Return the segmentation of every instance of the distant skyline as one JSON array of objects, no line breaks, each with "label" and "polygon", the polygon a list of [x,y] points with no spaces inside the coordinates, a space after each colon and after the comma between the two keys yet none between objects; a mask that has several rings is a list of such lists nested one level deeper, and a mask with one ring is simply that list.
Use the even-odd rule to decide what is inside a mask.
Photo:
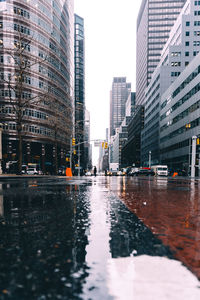
[{"label": "distant skyline", "polygon": [[74,12],[84,18],[85,26],[85,44],[86,50],[85,65],[85,70],[86,80],[85,84],[86,90],[85,92],[86,106],[90,112],[91,120],[91,139],[104,139],[106,136],[106,128],[109,127],[109,111],[110,91],[112,87],[112,83],[113,77],[127,77],[127,82],[131,82],[132,86],[132,91],[135,91],[136,81],[136,29],[137,17],[142,0],[138,1],[126,0],[122,1],[116,0],[74,0]]},{"label": "distant skyline", "polygon": [[[92,121],[96,123],[91,133],[92,137],[103,138],[105,135],[104,128],[108,127],[109,123],[109,93],[112,87],[112,83],[113,77],[127,76],[127,82],[131,82],[133,91],[135,91],[136,55],[136,28],[137,16],[141,1],[134,2],[131,0],[126,0],[122,2],[118,0],[103,0],[99,1],[85,0],[74,0],[75,7],[74,12],[84,18],[85,26],[86,66],[86,105],[90,112]],[[104,124],[101,123],[104,119]]]}]

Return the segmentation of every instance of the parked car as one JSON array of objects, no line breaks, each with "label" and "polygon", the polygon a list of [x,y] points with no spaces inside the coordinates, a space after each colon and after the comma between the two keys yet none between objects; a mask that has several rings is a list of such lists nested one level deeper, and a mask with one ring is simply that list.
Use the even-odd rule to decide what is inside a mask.
[{"label": "parked car", "polygon": [[107,176],[112,176],[112,172],[111,171],[107,171]]},{"label": "parked car", "polygon": [[85,176],[92,176],[91,172],[89,171],[85,173]]},{"label": "parked car", "polygon": [[136,176],[139,170],[139,168],[134,167],[133,169],[132,167],[128,174],[130,176]]},{"label": "parked car", "polygon": [[27,174],[30,175],[38,175],[39,173],[36,168],[28,168],[27,170]]},{"label": "parked car", "polygon": [[123,172],[119,170],[119,172],[118,170],[116,175],[118,176],[122,176],[123,174]]},{"label": "parked car", "polygon": [[151,169],[139,169],[138,172],[137,171],[135,175],[138,176],[154,176],[155,174],[155,172]]}]

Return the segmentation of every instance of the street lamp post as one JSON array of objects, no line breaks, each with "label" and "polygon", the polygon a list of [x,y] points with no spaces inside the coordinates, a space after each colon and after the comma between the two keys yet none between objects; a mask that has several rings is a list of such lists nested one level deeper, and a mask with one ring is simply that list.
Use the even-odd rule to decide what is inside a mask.
[{"label": "street lamp post", "polygon": [[[81,155],[80,144],[84,144],[86,142],[80,142],[81,140],[79,136],[78,144],[74,145],[77,146],[78,146],[78,175],[80,178],[80,167],[81,169],[80,164],[80,159]],[[75,125],[75,128],[77,128],[79,123],[83,123],[84,124],[89,122],[89,120],[78,120]],[[71,159],[70,160],[71,162]]]},{"label": "street lamp post", "polygon": [[80,178],[80,155],[81,157],[80,150],[80,142],[78,145],[78,175]]},{"label": "street lamp post", "polygon": [[195,172],[196,156],[196,144],[197,136],[192,136],[192,152],[191,167],[191,177],[194,178],[195,176]]},{"label": "street lamp post", "polygon": [[149,168],[151,168],[151,151],[149,151]]}]

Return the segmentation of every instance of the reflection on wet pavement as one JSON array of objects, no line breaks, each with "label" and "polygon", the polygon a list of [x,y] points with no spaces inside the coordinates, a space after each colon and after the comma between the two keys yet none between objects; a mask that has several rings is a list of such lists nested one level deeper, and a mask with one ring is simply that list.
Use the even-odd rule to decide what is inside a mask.
[{"label": "reflection on wet pavement", "polygon": [[[198,285],[196,278],[189,275],[187,268],[180,272],[181,264],[173,260],[174,256],[184,263],[198,275],[199,270],[198,245],[198,227],[199,223],[198,186],[189,184],[185,182],[170,182],[166,180],[158,180],[153,181],[143,179],[109,178],[103,178],[79,179],[75,178],[71,179],[61,178],[53,179],[37,178],[5,180],[0,182],[0,233],[1,237],[0,248],[0,299],[37,299],[42,300],[49,299],[126,300],[133,299],[132,294],[125,291],[127,285],[134,293],[134,299],[149,299],[138,296],[138,289],[144,290],[140,285],[156,286],[156,280],[161,277],[154,269],[166,264],[169,270],[175,266],[182,275],[173,277],[173,281],[167,286],[174,293],[180,294],[179,288],[184,296]],[[145,265],[153,266],[155,281],[153,282],[150,270],[144,271],[148,276],[144,277],[142,271]],[[164,279],[154,297],[165,294]],[[194,295],[199,296],[200,291],[195,289]],[[174,296],[173,300],[178,299]]]},{"label": "reflection on wet pavement", "polygon": [[0,209],[4,211],[2,216],[0,230],[1,237],[0,252],[0,261],[1,269],[0,273],[1,291],[1,300],[7,297],[13,299],[82,299],[78,297],[82,290],[82,284],[84,280],[88,275],[87,267],[85,264],[85,248],[88,242],[86,231],[88,227],[88,215],[89,211],[88,202],[89,193],[85,186],[67,185],[46,184],[43,189],[43,182],[30,181],[16,182],[2,185],[3,208]]},{"label": "reflection on wet pavement", "polygon": [[200,189],[200,181],[180,180],[169,180],[165,178],[146,179],[142,178],[118,178],[115,184],[110,184],[110,188],[119,196],[130,210],[149,228],[167,246],[173,251],[173,255],[182,262],[200,278],[200,199],[199,195]]}]

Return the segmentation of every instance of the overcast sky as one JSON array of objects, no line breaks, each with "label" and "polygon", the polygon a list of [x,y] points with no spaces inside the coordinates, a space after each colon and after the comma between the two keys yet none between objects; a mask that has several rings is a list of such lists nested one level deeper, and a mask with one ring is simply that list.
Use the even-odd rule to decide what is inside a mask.
[{"label": "overcast sky", "polygon": [[132,91],[135,91],[136,55],[136,25],[138,13],[142,0],[93,0],[74,0],[75,7],[74,12],[84,18],[85,26],[85,72],[86,78],[85,82],[86,86],[85,96],[87,109],[90,111],[91,121],[91,139],[105,139],[105,129],[109,126],[109,96],[112,85],[113,77],[122,76],[127,77],[127,81],[132,83]]}]

